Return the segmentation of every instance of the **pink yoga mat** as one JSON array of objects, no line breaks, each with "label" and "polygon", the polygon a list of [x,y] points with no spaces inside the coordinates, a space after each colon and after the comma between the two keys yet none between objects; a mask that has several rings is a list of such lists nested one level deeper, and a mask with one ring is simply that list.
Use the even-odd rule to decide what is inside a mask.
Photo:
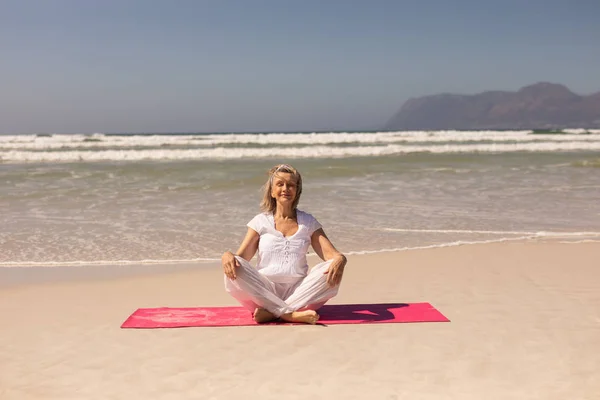
[{"label": "pink yoga mat", "polygon": [[[259,325],[252,318],[250,311],[241,307],[199,307],[195,308],[141,308],[137,310],[122,324],[120,328],[163,328],[196,327],[239,326]],[[389,323],[426,322],[446,322],[450,321],[429,303],[385,303],[383,304],[364,304],[326,305],[317,311],[320,315],[319,324],[323,325],[342,324]],[[284,324],[280,322],[273,322],[265,325]]]}]

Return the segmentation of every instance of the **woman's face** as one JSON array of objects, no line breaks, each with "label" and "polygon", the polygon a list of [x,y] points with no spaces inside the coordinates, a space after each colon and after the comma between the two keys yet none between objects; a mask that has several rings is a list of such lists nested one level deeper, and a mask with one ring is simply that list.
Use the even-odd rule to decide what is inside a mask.
[{"label": "woman's face", "polygon": [[297,184],[296,180],[291,173],[278,172],[274,175],[272,184],[271,195],[278,203],[285,204],[287,203],[292,204],[296,197],[297,191]]}]

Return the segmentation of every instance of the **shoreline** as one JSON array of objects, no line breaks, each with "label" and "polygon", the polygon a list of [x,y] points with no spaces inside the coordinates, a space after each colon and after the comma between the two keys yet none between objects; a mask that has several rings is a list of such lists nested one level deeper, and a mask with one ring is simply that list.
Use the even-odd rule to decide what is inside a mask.
[{"label": "shoreline", "polygon": [[[164,262],[158,261],[150,263],[136,263],[135,261],[124,263],[107,262],[98,264],[68,265],[44,266],[31,266],[27,264],[23,266],[0,266],[0,289],[32,285],[71,282],[81,282],[99,280],[110,280],[158,275],[166,275],[174,273],[189,272],[197,270],[220,269],[220,261],[216,259],[212,261],[206,260],[199,261]],[[571,245],[591,243],[600,243],[600,240],[586,239],[571,241],[563,241],[570,236],[541,236],[517,237],[513,238],[507,237],[478,241],[458,241],[421,246],[387,249],[344,252],[344,254],[351,257],[385,254],[392,255],[407,252],[423,251],[461,247],[480,246],[505,243],[526,244],[549,243],[567,244]],[[309,263],[309,268],[320,260],[315,253],[311,252],[307,256]],[[250,263],[255,264],[256,256]]]}]

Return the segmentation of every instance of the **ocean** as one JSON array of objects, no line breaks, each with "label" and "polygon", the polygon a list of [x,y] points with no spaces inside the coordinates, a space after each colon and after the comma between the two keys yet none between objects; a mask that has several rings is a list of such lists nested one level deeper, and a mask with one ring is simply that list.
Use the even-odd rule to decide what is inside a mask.
[{"label": "ocean", "polygon": [[268,168],[279,163],[291,163],[303,173],[304,189],[299,208],[316,216],[337,248],[351,254],[523,239],[574,241],[600,240],[600,130],[573,129],[556,132],[513,131],[453,131],[200,134],[94,134],[0,135],[0,267],[40,267],[215,262],[225,250],[236,250],[247,229],[245,225],[259,210],[261,185],[266,181]]}]

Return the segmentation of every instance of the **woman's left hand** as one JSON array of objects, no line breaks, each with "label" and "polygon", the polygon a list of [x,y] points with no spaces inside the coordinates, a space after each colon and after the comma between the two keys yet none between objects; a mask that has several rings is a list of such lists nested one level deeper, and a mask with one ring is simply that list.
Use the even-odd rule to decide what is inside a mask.
[{"label": "woman's left hand", "polygon": [[327,283],[333,287],[338,286],[341,282],[344,270],[347,260],[345,256],[339,253],[333,260],[325,274],[327,274]]}]

